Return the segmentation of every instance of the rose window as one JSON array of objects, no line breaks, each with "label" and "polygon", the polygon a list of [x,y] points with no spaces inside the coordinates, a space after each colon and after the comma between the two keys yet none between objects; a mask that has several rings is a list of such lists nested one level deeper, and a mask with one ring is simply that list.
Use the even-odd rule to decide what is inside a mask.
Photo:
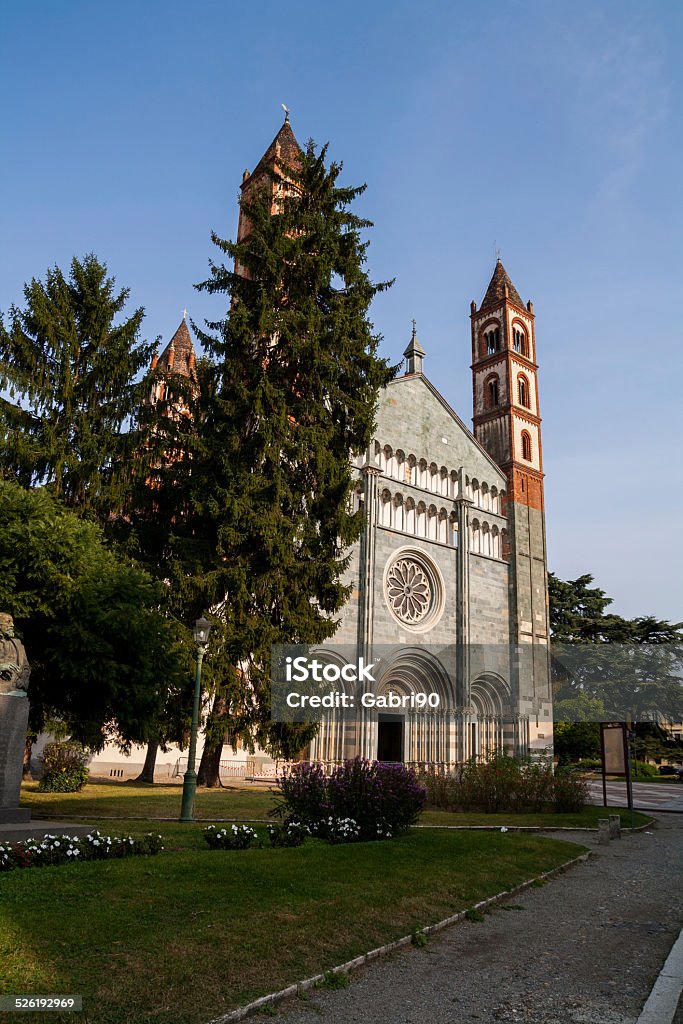
[{"label": "rose window", "polygon": [[389,604],[397,618],[408,624],[420,623],[430,611],[432,600],[432,585],[424,568],[416,560],[404,558],[396,561],[389,570],[386,580],[386,591]]}]

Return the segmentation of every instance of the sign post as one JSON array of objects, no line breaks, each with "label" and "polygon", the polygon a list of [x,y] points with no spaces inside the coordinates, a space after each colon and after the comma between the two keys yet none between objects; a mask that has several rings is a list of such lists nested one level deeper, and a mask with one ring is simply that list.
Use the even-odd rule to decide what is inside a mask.
[{"label": "sign post", "polygon": [[633,796],[630,753],[630,731],[628,725],[623,722],[600,723],[601,750],[603,795],[603,805],[607,807],[606,775],[622,776],[625,780],[627,793],[627,805],[630,811],[633,825]]}]

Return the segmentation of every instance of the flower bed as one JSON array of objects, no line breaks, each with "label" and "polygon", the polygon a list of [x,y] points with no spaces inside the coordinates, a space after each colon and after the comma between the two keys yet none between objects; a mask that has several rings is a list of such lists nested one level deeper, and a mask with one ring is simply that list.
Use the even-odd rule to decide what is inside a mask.
[{"label": "flower bed", "polygon": [[247,825],[233,825],[229,828],[216,829],[213,824],[204,829],[204,839],[212,849],[222,849],[239,850],[246,849],[259,843],[258,836],[255,830]]},{"label": "flower bed", "polygon": [[14,844],[0,844],[0,871],[7,871],[17,868],[39,867],[94,860],[109,860],[138,855],[153,855],[163,849],[161,835],[150,833],[140,838],[129,836],[103,836],[96,830],[83,837],[47,834],[40,840],[28,840]]}]

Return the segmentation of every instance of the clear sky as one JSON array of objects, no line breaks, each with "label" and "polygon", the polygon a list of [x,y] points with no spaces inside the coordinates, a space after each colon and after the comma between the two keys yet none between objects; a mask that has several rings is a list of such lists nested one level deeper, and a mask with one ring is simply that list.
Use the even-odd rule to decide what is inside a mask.
[{"label": "clear sky", "polygon": [[540,373],[550,568],[566,579],[591,571],[623,615],[652,614],[683,620],[682,461],[681,396],[683,392],[681,133],[683,6],[668,0],[558,3],[553,0],[495,0],[488,4],[371,0],[332,4],[314,0],[250,4],[215,0],[96,3],[82,0],[4,0],[0,6],[0,310],[22,300],[22,282],[93,250],[146,311],[145,334],[168,341],[186,306],[194,320],[221,315],[219,300],[194,292],[213,253],[208,233],[234,237],[241,171],[254,166],[282,123],[281,101],[287,104],[298,140],[330,141],[330,156],[344,161],[344,181],[369,185],[357,210],[374,221],[369,258],[373,277],[397,282],[372,308],[385,354],[399,360],[416,317],[428,375],[467,422],[471,420],[469,301],[480,302],[494,266],[496,246],[522,298],[534,300]]}]

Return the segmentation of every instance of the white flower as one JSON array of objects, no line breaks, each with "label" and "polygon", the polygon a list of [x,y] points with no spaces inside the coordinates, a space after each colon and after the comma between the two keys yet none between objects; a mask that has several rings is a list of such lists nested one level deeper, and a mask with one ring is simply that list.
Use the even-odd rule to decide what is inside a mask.
[{"label": "white flower", "polygon": [[508,827],[504,826],[502,826],[500,830],[502,832],[500,833],[505,833],[508,831]]}]

